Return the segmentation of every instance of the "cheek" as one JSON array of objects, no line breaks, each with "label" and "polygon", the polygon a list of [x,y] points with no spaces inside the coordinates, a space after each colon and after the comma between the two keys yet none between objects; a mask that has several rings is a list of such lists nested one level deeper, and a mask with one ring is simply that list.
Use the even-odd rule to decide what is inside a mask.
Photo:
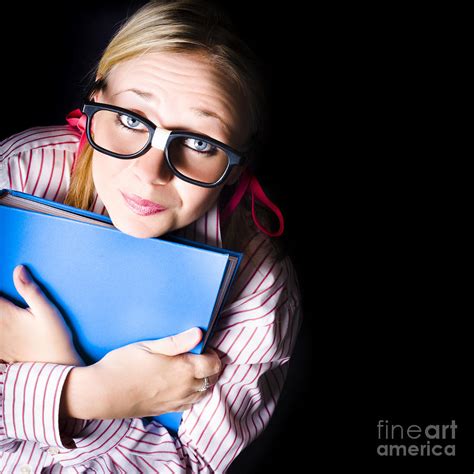
[{"label": "cheek", "polygon": [[201,188],[184,182],[178,184],[179,189],[177,189],[181,199],[182,205],[182,209],[186,215],[193,218],[193,220],[196,219],[206,212],[216,201],[221,191],[221,187],[215,188]]},{"label": "cheek", "polygon": [[126,168],[127,164],[126,160],[119,160],[100,153],[95,150],[92,160],[92,172],[94,183],[100,195],[100,190],[108,184],[112,184],[115,176],[116,176]]}]

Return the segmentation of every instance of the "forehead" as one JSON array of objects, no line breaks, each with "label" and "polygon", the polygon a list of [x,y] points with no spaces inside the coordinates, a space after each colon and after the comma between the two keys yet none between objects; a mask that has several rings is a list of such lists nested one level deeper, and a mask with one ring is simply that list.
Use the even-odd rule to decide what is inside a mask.
[{"label": "forehead", "polygon": [[222,71],[211,62],[205,55],[196,53],[152,52],[123,62],[115,66],[107,77],[107,84],[111,94],[115,94],[132,89],[150,94],[146,99],[149,106],[155,108],[163,117],[164,121],[170,121],[182,119],[191,110],[199,110],[209,112],[221,118],[228,128],[227,132],[231,135],[234,142],[244,142],[247,133],[245,115],[244,99],[237,85]]}]

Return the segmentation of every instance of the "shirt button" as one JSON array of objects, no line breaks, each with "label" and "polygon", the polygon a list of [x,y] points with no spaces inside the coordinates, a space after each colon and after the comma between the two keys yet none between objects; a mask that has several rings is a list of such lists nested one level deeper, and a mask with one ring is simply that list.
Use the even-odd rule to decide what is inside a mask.
[{"label": "shirt button", "polygon": [[47,450],[47,451],[49,454],[54,455],[59,454],[59,449],[55,447],[52,447]]},{"label": "shirt button", "polygon": [[28,464],[21,466],[20,471],[23,474],[28,474],[32,472],[32,467],[29,465]]}]

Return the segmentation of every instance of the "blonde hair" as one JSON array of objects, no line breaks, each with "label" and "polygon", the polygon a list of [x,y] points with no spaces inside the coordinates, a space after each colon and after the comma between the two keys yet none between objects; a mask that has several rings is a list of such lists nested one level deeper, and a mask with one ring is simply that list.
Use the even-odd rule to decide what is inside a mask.
[{"label": "blonde hair", "polygon": [[[229,20],[211,3],[193,0],[150,1],[127,20],[114,36],[105,50],[99,62],[95,76],[98,81],[93,92],[106,87],[108,75],[115,66],[125,61],[153,52],[202,53],[210,60],[211,64],[225,72],[245,99],[252,139],[256,142],[263,125],[262,113],[263,93],[255,58],[249,49],[231,30]],[[94,199],[94,187],[92,175],[92,148],[87,142],[76,161],[65,203],[78,208],[90,209]]]}]

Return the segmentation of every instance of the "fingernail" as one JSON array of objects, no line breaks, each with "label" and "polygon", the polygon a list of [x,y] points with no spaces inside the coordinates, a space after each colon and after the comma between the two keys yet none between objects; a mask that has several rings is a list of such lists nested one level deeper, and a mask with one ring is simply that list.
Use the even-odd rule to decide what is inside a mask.
[{"label": "fingernail", "polygon": [[32,282],[32,280],[30,275],[26,267],[22,265],[19,267],[21,267],[19,275],[20,280],[25,284],[28,284]]}]

